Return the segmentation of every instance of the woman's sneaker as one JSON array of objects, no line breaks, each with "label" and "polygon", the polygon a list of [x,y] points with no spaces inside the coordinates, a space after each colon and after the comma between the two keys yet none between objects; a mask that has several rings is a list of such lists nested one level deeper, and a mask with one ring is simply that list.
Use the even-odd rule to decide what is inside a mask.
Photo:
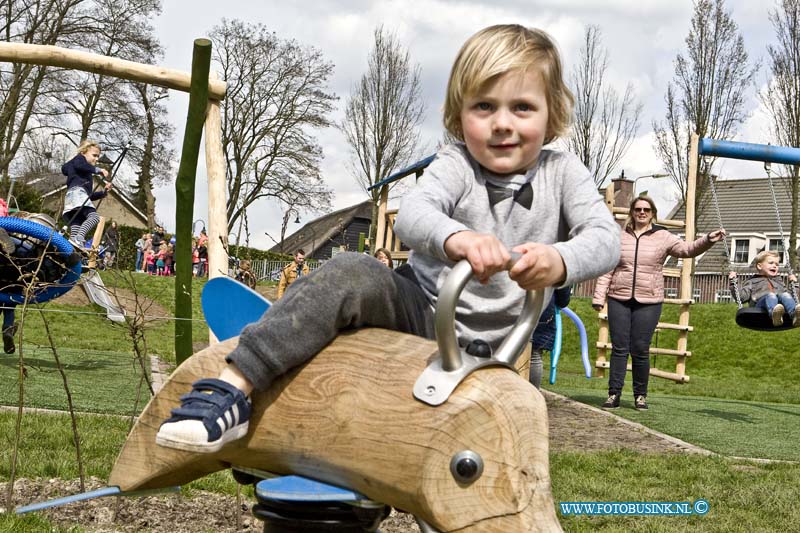
[{"label": "woman's sneaker", "polygon": [[227,443],[245,436],[248,430],[250,414],[250,402],[241,390],[228,383],[218,379],[203,379],[194,383],[191,392],[181,397],[181,406],[171,411],[172,416],[162,424],[156,437],[156,443],[161,446],[202,453],[214,453]]},{"label": "woman's sneaker", "polygon": [[601,406],[601,408],[606,409],[614,409],[620,407],[620,400],[621,394],[617,393],[615,394],[610,394],[605,402]]},{"label": "woman's sneaker", "polygon": [[792,318],[792,326],[796,328],[800,326],[800,313],[796,311],[793,317]]},{"label": "woman's sneaker", "polygon": [[648,406],[646,400],[646,396],[642,395],[638,395],[640,396],[636,396],[635,400],[634,405],[637,410],[648,410]]},{"label": "woman's sneaker", "polygon": [[772,321],[774,327],[779,327],[783,325],[783,317],[785,309],[781,303],[776,304],[771,313],[771,317]]}]

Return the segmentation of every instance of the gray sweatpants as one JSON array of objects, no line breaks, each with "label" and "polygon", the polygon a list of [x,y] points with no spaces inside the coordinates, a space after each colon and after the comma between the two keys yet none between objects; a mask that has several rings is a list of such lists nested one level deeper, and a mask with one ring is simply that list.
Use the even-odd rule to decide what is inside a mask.
[{"label": "gray sweatpants", "polygon": [[393,271],[372,257],[355,253],[343,253],[337,255],[323,266],[293,283],[281,299],[275,302],[259,321],[245,328],[240,337],[238,346],[227,357],[258,390],[265,390],[275,378],[310,359],[325,347],[342,330],[363,327],[379,327],[412,334],[430,339],[434,338],[433,310],[426,296],[416,282]]}]

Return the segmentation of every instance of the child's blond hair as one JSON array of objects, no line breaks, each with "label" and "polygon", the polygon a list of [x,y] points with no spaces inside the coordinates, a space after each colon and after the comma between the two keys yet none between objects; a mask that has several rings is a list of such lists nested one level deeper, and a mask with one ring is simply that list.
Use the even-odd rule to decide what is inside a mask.
[{"label": "child's blond hair", "polygon": [[100,149],[100,145],[96,142],[88,139],[83,139],[77,149],[77,154],[86,154],[90,149],[95,147]]},{"label": "child's blond hair", "polygon": [[544,143],[550,143],[569,129],[575,97],[563,81],[561,61],[556,45],[546,32],[513,24],[487,27],[469,38],[460,50],[451,70],[444,109],[444,125],[448,132],[457,139],[463,141],[463,134],[460,117],[464,100],[478,93],[486,83],[507,72],[534,69],[540,73],[544,81],[548,111],[548,123]]},{"label": "child's blond hair", "polygon": [[766,261],[769,257],[775,258],[780,263],[780,254],[773,250],[763,250],[756,255],[755,262],[756,265],[760,264]]}]

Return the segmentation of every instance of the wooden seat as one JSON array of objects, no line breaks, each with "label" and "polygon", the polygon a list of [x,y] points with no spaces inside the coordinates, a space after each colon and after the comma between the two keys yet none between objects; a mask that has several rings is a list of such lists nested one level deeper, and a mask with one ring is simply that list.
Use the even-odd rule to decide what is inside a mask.
[{"label": "wooden seat", "polygon": [[[480,531],[561,531],[550,490],[547,417],[544,399],[527,381],[508,368],[490,367],[478,370],[465,379],[444,404],[434,407],[414,399],[412,392],[415,381],[438,350],[434,342],[401,333],[372,328],[342,334],[308,363],[277,379],[267,391],[253,395],[253,412],[248,435],[213,454],[200,454],[159,447],[154,442],[158,428],[197,378],[217,375],[238,339],[234,338],[197,353],[178,368],[140,416],[112,470],[109,483],[130,490],[179,485],[233,465],[282,474],[296,474],[357,491],[371,499],[412,513],[439,530]],[[450,460],[465,449],[480,455],[483,463],[483,474],[471,483],[459,483],[451,473]]]}]

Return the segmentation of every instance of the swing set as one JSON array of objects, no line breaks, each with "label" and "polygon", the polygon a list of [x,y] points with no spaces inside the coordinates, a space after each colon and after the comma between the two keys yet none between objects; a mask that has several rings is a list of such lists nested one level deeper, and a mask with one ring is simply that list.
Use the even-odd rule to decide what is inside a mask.
[{"label": "swing set", "polygon": [[[774,185],[772,177],[771,162],[787,164],[800,164],[800,149],[794,148],[727,141],[715,141],[703,138],[699,144],[699,153],[704,157],[715,156],[759,161],[763,160],[773,207],[780,236],[781,250],[785,250],[786,237],[784,233]],[[733,277],[731,281],[732,287],[732,295],[737,304],[736,322],[738,326],[759,331],[779,331],[793,328],[792,320],[788,313],[784,314],[782,325],[775,326],[766,310],[755,307],[745,307],[740,297],[737,277]],[[723,228],[714,178],[709,180],[713,203],[719,225]],[[723,243],[725,251],[725,273],[730,270],[730,250],[727,240],[727,236],[723,236]],[[793,299],[798,303],[798,283],[794,281],[789,281]],[[790,260],[787,264],[788,275],[791,280],[795,274]]]}]

